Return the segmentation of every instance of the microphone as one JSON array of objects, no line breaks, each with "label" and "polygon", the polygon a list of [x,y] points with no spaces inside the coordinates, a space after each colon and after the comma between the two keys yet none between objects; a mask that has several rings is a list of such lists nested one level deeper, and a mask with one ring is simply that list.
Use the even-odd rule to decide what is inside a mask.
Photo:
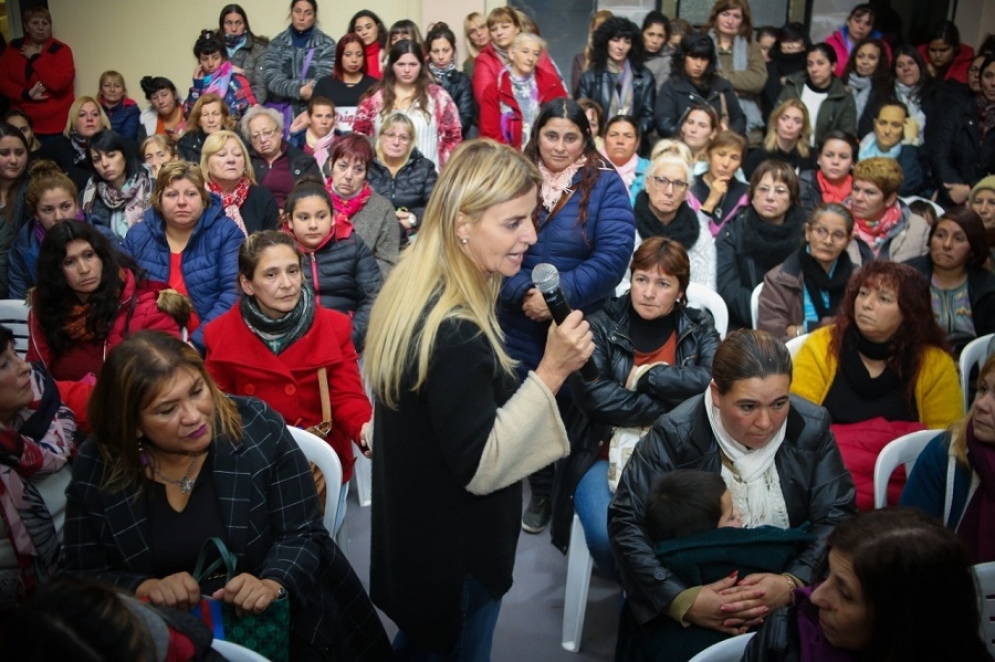
[{"label": "microphone", "polygon": [[[535,266],[532,272],[532,280],[534,285],[543,296],[552,317],[557,324],[562,324],[566,317],[572,312],[572,308],[566,300],[559,286],[560,282],[558,270],[552,264],[542,263]],[[592,358],[589,358],[579,371],[585,381],[596,381],[599,377],[599,372]]]}]

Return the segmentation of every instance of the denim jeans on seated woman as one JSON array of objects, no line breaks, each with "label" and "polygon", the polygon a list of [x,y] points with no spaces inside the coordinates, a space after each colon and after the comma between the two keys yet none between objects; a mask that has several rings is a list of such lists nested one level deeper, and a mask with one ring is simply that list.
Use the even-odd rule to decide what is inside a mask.
[{"label": "denim jeans on seated woman", "polygon": [[607,577],[617,582],[618,578],[616,566],[608,538],[607,521],[607,512],[612,496],[608,483],[608,460],[598,460],[585,474],[578,483],[574,496],[574,506],[582,526],[589,551],[600,572]]}]

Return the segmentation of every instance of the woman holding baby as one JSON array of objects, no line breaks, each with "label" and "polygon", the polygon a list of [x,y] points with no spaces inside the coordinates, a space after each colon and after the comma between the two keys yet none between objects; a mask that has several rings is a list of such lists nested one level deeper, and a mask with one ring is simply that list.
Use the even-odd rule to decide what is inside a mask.
[{"label": "woman holding baby", "polygon": [[[855,488],[829,429],[830,419],[825,410],[789,393],[793,365],[788,351],[778,339],[765,332],[745,329],[730,334],[714,354],[712,380],[704,394],[691,398],[657,421],[629,459],[608,512],[609,535],[627,598],[620,628],[617,660],[640,656],[644,647],[652,644],[654,632],[673,621],[686,626],[678,640],[693,635],[700,650],[727,636],[739,634],[761,623],[767,615],[791,602],[794,589],[810,584],[815,578],[826,535],[855,511]],[[739,576],[737,571],[716,582],[694,585],[679,570],[662,565],[646,529],[647,502],[654,479],[677,468],[696,469],[721,474],[746,529],[768,526],[791,530],[806,526],[814,540],[806,544],[776,572],[762,572]],[[698,651],[687,651],[687,660]]]}]

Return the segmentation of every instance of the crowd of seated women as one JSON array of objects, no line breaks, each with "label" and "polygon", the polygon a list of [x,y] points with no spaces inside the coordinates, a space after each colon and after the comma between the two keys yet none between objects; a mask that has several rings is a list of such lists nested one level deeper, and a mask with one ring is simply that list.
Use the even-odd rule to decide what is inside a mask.
[{"label": "crowd of seated women", "polygon": [[[329,486],[343,505],[357,447],[368,453],[372,409],[358,370],[375,298],[421,227],[436,183],[462,142],[479,135],[521,151],[536,171],[535,240],[497,291],[496,320],[520,381],[539,363],[553,317],[531,278],[539,262],[556,266],[566,299],[591,321],[599,381],[571,380],[555,401],[573,446],[568,457],[533,474],[522,530],[539,534],[551,520],[552,543],[565,552],[574,511],[598,569],[624,587],[618,659],[644,659],[678,636],[682,659],[725,637],[760,628],[746,659],[789,659],[799,631],[821,630],[817,645],[874,657],[985,659],[965,629],[954,647],[913,632],[903,644],[880,611],[900,603],[874,582],[885,575],[896,587],[934,570],[952,579],[928,597],[963,606],[975,596],[962,582],[969,562],[993,561],[992,360],[980,370],[976,403],[965,413],[955,358],[969,341],[995,332],[995,60],[992,39],[973,51],[946,20],[914,44],[875,29],[875,7],[860,4],[827,42],[811,43],[805,26],[755,27],[747,0],[718,0],[700,31],[651,11],[642,24],[600,11],[566,81],[533,22],[509,6],[466,17],[468,55],[460,67],[452,28],[400,20],[389,29],[373,11],[358,11],[339,40],[318,28],[318,0],[292,0],[289,26],[269,40],[255,32],[240,5],[225,5],[216,26],[190,35],[197,66],[189,86],[150,74],[139,85],[150,105],[139,110],[119,72],[105,71],[93,96],[73,96],[72,50],[54,38],[47,10],[26,11],[26,35],[0,57],[0,90],[13,108],[0,123],[0,296],[30,300],[28,365],[14,354],[10,332],[0,329],[0,604],[20,603],[61,570],[96,579],[160,608],[188,609],[204,592],[256,614],[290,594],[293,659],[316,659],[332,650],[353,659],[384,654],[389,644],[362,586],[318,519],[314,477],[283,424],[320,431],[343,462],[343,485]],[[711,474],[748,532],[788,531],[795,545],[779,562],[713,582],[672,563],[646,523],[659,481],[679,468]],[[874,460],[885,444],[908,431],[950,427],[928,446],[911,477],[893,480],[890,500],[921,508],[955,533],[909,510],[869,514]],[[202,582],[191,575],[202,539],[218,535],[244,560],[233,580]],[[880,559],[895,542],[868,534],[891,527],[929,540],[903,574]],[[690,285],[714,290],[729,309],[729,334],[723,342],[712,315],[687,302]],[[863,588],[860,617],[840,615],[840,592]],[[627,462],[611,451],[625,433],[639,440]],[[806,335],[794,361],[783,343]]]}]

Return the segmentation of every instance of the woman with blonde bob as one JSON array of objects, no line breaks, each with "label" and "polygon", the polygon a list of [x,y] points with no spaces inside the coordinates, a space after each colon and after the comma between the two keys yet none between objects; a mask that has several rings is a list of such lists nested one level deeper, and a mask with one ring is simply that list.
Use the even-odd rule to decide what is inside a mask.
[{"label": "woman with blonde bob", "polygon": [[367,339],[364,373],[375,396],[373,459],[374,480],[371,596],[400,629],[393,646],[400,659],[424,659],[428,651],[461,659],[488,659],[502,597],[510,589],[522,506],[521,479],[570,452],[554,396],[569,374],[581,367],[594,351],[590,328],[577,310],[550,331],[542,361],[520,386],[502,338],[495,310],[501,279],[519,272],[525,251],[537,240],[531,219],[541,178],[537,169],[513,149],[489,140],[474,140],[459,148],[441,175],[429,204],[417,242],[402,258],[373,307]]},{"label": "woman with blonde bob", "polygon": [[204,143],[200,163],[201,170],[207,177],[207,189],[220,196],[226,216],[235,222],[246,235],[262,230],[277,229],[280,211],[273,193],[257,183],[248,155],[248,151],[238,134],[228,130],[222,130],[208,136]]},{"label": "woman with blonde bob", "polygon": [[177,150],[181,158],[195,164],[200,163],[202,147],[207,136],[217,131],[233,128],[233,120],[227,105],[221,97],[213,93],[207,93],[200,96],[194,104],[191,110],[185,125],[186,131],[177,142]]},{"label": "woman with blonde bob", "polygon": [[69,110],[62,136],[54,136],[44,143],[37,155],[37,159],[47,159],[53,161],[71,178],[78,189],[83,190],[94,171],[88,159],[90,139],[100,131],[112,128],[110,121],[97,99],[89,96],[81,96],[76,98]]},{"label": "woman with blonde bob", "polygon": [[810,142],[812,129],[808,109],[800,99],[788,99],[783,102],[771,113],[765,138],[761,147],[750,152],[743,167],[744,175],[749,178],[757,167],[764,161],[770,159],[778,159],[787,163],[797,172],[812,169],[816,166],[811,156]]}]

